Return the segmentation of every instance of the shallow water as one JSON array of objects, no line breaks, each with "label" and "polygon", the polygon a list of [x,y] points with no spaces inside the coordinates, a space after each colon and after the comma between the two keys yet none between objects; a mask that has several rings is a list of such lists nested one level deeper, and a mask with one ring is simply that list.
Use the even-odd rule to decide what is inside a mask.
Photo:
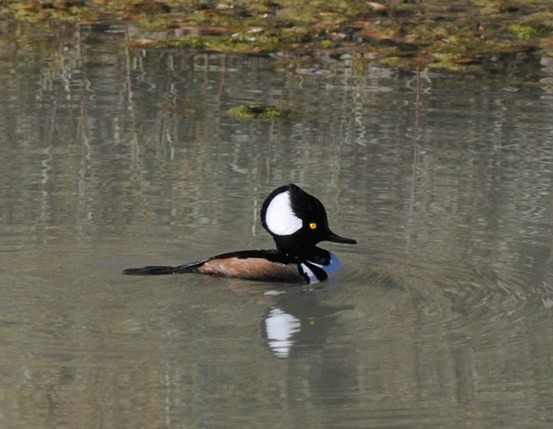
[{"label": "shallow water", "polygon": [[[416,428],[550,428],[553,422],[553,239],[553,95],[531,83],[506,76],[491,79],[425,74],[418,77],[370,67],[358,71],[348,58],[294,73],[277,71],[270,59],[197,55],[184,51],[126,50],[124,26],[107,31],[57,29],[46,33],[23,27],[18,43],[5,43],[0,51],[0,261],[1,306],[0,317],[0,425],[12,428],[112,427],[117,428],[293,428]],[[293,288],[189,275],[147,278],[121,276],[122,268],[146,264],[176,264],[229,250],[272,246],[257,218],[261,202],[274,186],[295,181],[325,202],[334,231],[358,239],[357,247],[326,244],[342,258],[345,268],[336,281],[319,288]],[[262,102],[290,108],[296,114],[282,122],[238,122],[225,113],[230,107],[247,102]]]}]

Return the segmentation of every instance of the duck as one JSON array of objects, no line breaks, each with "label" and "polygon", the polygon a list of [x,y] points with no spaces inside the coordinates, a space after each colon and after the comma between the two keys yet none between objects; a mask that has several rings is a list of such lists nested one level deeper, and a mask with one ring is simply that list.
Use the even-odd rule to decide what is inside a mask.
[{"label": "duck", "polygon": [[321,201],[295,184],[291,183],[274,189],[264,201],[260,213],[262,226],[272,236],[276,248],[263,250],[242,250],[219,254],[202,260],[175,266],[146,266],[138,268],[127,268],[122,272],[126,275],[159,275],[193,273],[222,277],[268,282],[315,284],[327,280],[342,268],[341,260],[333,253],[317,246],[322,241],[327,241],[346,244],[357,244],[356,240],[338,235],[330,230],[326,210]]}]

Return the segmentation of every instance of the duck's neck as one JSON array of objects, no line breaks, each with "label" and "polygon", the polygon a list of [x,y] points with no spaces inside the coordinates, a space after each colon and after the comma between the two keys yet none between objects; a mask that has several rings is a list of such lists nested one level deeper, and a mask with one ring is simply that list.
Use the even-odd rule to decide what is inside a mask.
[{"label": "duck's neck", "polygon": [[323,265],[327,265],[329,262],[331,257],[330,252],[324,249],[319,248],[315,246],[308,246],[310,247],[302,248],[295,247],[293,248],[284,248],[278,247],[278,250],[293,259],[298,261],[308,261],[313,262],[317,264]]}]

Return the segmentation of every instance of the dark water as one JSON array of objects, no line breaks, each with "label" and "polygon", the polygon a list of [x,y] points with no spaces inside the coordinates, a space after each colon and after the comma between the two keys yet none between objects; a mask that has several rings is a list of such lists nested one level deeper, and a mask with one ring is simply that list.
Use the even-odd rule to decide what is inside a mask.
[{"label": "dark water", "polygon": [[[197,55],[184,51],[128,51],[122,26],[103,32],[57,28],[49,32],[5,26],[5,32],[19,31],[19,40],[5,39],[0,48],[0,345],[0,426],[8,428],[431,428],[550,428],[553,423],[553,93],[547,91],[547,68],[529,82],[507,76],[483,79],[425,73],[419,77],[356,64],[347,58],[295,72],[275,71],[278,64],[269,59]],[[334,231],[359,239],[356,247],[327,245],[342,258],[345,268],[333,284],[314,289],[281,287],[189,275],[152,278],[123,277],[120,269],[132,265],[180,263],[228,250],[272,246],[257,220],[261,201],[272,188],[293,180],[325,202]],[[254,101],[280,105],[297,113],[282,122],[238,122],[225,113],[231,106]]]}]

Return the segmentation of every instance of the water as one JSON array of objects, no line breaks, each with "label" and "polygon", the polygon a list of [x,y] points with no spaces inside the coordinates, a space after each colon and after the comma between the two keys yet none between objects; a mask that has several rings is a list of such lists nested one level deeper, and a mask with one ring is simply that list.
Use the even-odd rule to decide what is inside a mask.
[{"label": "water", "polygon": [[[21,26],[19,42],[4,42],[0,56],[0,270],[0,380],[1,426],[8,428],[112,427],[117,428],[357,428],[378,427],[403,428],[550,428],[553,421],[553,271],[552,267],[553,95],[535,84],[508,75],[490,79],[427,74],[417,76],[371,67],[359,70],[348,58],[293,72],[275,71],[278,64],[270,59],[197,55],[184,51],[126,50],[124,26],[105,32],[59,28],[46,32]],[[334,283],[320,288],[291,288],[189,275],[151,278],[122,277],[124,267],[148,264],[175,264],[230,250],[272,246],[258,219],[260,204],[274,186],[297,182],[326,203],[332,229],[359,242],[356,247],[326,244],[342,258],[345,268]],[[254,101],[280,105],[297,113],[282,122],[239,122],[225,114],[231,106]]]}]

